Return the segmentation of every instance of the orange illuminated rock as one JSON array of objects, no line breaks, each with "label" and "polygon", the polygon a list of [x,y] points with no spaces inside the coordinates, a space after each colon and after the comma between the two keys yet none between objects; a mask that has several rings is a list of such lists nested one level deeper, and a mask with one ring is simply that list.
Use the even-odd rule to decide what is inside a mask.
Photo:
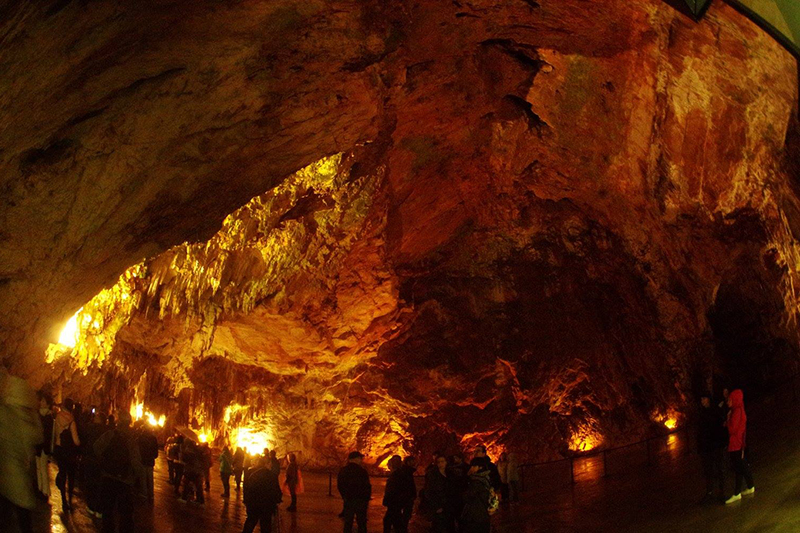
[{"label": "orange illuminated rock", "polygon": [[[9,42],[0,53],[3,75],[0,167],[4,192],[0,207],[0,341],[16,368],[45,381],[57,373],[67,391],[128,405],[133,395],[171,424],[204,427],[213,436],[301,451],[316,465],[338,464],[343,451],[359,447],[377,464],[398,450],[428,452],[481,442],[539,459],[637,440],[692,412],[694,395],[715,371],[764,386],[797,365],[796,295],[800,225],[796,62],[780,45],[726,3],[714,3],[698,24],[659,1],[492,0],[457,2],[355,1],[147,7],[69,4],[51,15],[39,4],[13,8],[0,25]],[[77,349],[50,349],[51,366],[41,365],[48,345],[79,307]],[[232,423],[227,408],[247,406]]]}]

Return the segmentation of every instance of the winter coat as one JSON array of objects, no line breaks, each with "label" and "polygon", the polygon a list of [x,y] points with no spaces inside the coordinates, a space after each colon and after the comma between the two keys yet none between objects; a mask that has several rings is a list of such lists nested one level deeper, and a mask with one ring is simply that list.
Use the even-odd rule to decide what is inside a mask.
[{"label": "winter coat", "polygon": [[729,433],[728,448],[729,452],[739,451],[745,449],[746,429],[746,423],[747,419],[744,407],[743,394],[739,388],[730,393],[729,399],[731,407],[726,424]]},{"label": "winter coat", "polygon": [[233,459],[229,450],[225,450],[219,457],[219,468],[221,475],[233,475],[233,467],[232,465]]},{"label": "winter coat", "polygon": [[[416,486],[413,487],[413,493],[408,483],[409,476],[405,468],[401,468],[392,472],[388,478],[384,494],[383,503],[384,507],[405,507],[414,501],[416,497]],[[413,477],[411,477],[411,482],[413,485]]]},{"label": "winter coat", "polygon": [[212,465],[212,454],[209,446],[205,444],[199,447],[201,468],[205,471],[210,469]]},{"label": "winter coat", "polygon": [[147,432],[143,432],[138,437],[138,442],[140,453],[140,457],[143,465],[149,467],[154,467],[158,454],[158,450],[159,450],[157,438],[154,434]]},{"label": "winter coat", "polygon": [[350,461],[340,471],[337,477],[337,487],[339,492],[344,500],[367,500],[371,499],[371,486],[367,471],[359,465]]},{"label": "winter coat", "polygon": [[233,456],[232,464],[234,471],[239,470],[244,470],[245,455],[244,451],[240,449],[237,449]]},{"label": "winter coat", "polygon": [[299,479],[299,469],[296,463],[289,463],[286,470],[286,483],[287,485],[296,487],[298,483]]},{"label": "winter coat", "polygon": [[698,451],[702,453],[710,453],[726,446],[728,441],[728,436],[724,424],[724,420],[721,410],[715,406],[711,406],[707,408],[701,407],[699,415],[698,432]]},{"label": "winter coat", "polygon": [[281,468],[280,465],[280,461],[276,458],[272,457],[269,459],[270,463],[270,468],[272,472],[276,475],[276,477],[280,475]]},{"label": "winter coat", "polygon": [[[130,486],[138,486],[138,482],[143,478],[143,466],[141,460],[138,443],[132,430],[127,427],[120,427],[105,432],[94,444],[94,452],[104,476],[115,478]],[[124,475],[119,476],[108,474],[121,460],[127,456],[127,468]],[[115,446],[115,442],[121,442],[127,449],[127,453],[115,454],[112,447],[107,454],[106,450],[111,446]],[[111,459],[115,464],[106,464]]]},{"label": "winter coat", "polygon": [[0,365],[0,495],[20,507],[32,510],[36,505],[34,478],[32,472],[35,448],[43,442],[42,428],[37,410],[38,404],[35,394],[25,380],[11,376],[4,372]]},{"label": "winter coat", "polygon": [[187,476],[198,475],[202,475],[204,471],[202,452],[196,444],[187,439],[184,443],[181,450],[181,460],[184,464],[184,471]]},{"label": "winter coat", "polygon": [[[53,426],[52,445],[53,453],[57,460],[61,458],[69,458],[77,454],[80,444],[80,440],[77,428],[77,424],[72,414],[68,411],[62,410],[55,417]],[[62,437],[66,437],[65,432],[69,433],[71,437],[72,443],[62,442]]]},{"label": "winter coat", "polygon": [[469,465],[480,465],[482,470],[487,470],[489,473],[489,480],[492,487],[496,489],[500,488],[501,482],[500,475],[497,467],[487,455],[482,457],[477,457],[472,459]]},{"label": "winter coat", "polygon": [[452,484],[446,476],[441,474],[436,466],[432,465],[426,472],[424,490],[423,488],[424,500],[423,507],[427,509],[431,514],[437,513],[440,509],[444,509],[448,506],[449,494],[452,490],[448,487]]},{"label": "winter coat", "polygon": [[490,522],[490,516],[488,512],[492,488],[490,480],[490,471],[482,471],[475,474],[470,475],[467,489],[464,495],[464,505],[461,516],[461,521],[466,524],[484,524]]},{"label": "winter coat", "polygon": [[287,466],[285,475],[281,485],[284,494],[291,495],[293,491],[295,495],[304,493],[304,487],[302,474],[297,463],[290,463]]},{"label": "winter coat", "polygon": [[54,418],[52,413],[49,409],[44,413],[40,412],[39,415],[43,431],[43,442],[38,446],[36,451],[37,455],[41,454],[43,452],[47,455],[52,455],[52,437]]},{"label": "winter coat", "polygon": [[259,467],[250,469],[244,484],[244,490],[243,501],[249,513],[257,510],[273,508],[279,504],[282,500],[282,495],[277,476],[269,468]]}]

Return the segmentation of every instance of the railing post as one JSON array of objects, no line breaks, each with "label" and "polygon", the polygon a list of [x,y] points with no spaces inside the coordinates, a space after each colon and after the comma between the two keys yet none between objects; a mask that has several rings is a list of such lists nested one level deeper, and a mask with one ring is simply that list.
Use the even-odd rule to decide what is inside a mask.
[{"label": "railing post", "polygon": [[602,450],[603,466],[603,477],[607,477],[608,474],[607,469],[607,457],[606,450]]},{"label": "railing post", "polygon": [[575,482],[574,463],[574,458],[570,456],[570,466],[571,482],[574,486]]}]

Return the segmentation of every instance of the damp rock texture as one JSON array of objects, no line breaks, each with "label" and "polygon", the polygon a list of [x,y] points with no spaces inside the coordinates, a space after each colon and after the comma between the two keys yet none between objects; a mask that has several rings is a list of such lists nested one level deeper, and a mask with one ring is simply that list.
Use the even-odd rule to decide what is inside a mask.
[{"label": "damp rock texture", "polygon": [[[251,405],[247,420],[265,420],[275,440],[321,464],[358,445],[378,461],[400,449],[425,453],[481,441],[538,459],[630,442],[663,429],[667,419],[683,423],[713,373],[757,391],[798,370],[797,298],[800,224],[796,60],[767,34],[726,3],[716,2],[698,24],[659,0],[462,0],[450,2],[427,0],[282,1],[276,2],[11,2],[0,9],[0,348],[9,365],[38,381],[58,379],[77,396],[109,394],[122,405],[135,398],[177,417],[200,417],[209,427],[222,427],[230,406]],[[44,357],[65,320],[84,304],[85,316],[75,351]]]}]

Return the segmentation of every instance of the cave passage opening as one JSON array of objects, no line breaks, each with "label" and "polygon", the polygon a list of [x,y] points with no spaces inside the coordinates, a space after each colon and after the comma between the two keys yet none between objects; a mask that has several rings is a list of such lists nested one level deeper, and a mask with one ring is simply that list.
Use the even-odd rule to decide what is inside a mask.
[{"label": "cave passage opening", "polygon": [[[361,283],[339,273],[358,252],[356,244],[378,231],[370,204],[382,177],[380,168],[368,175],[355,165],[355,152],[329,155],[286,178],[281,184],[231,213],[208,241],[182,244],[129,267],[114,285],[101,291],[68,319],[57,340],[46,349],[55,397],[72,397],[103,412],[129,411],[133,419],[167,433],[177,428],[215,446],[229,445],[257,455],[267,448],[298,454],[304,462],[326,467],[340,464],[346,451],[354,447],[367,451],[377,463],[384,463],[410,442],[404,421],[388,412],[394,407],[382,401],[363,401],[350,406],[345,393],[353,370],[376,353],[355,338],[379,336],[392,324],[387,318],[397,305],[390,279],[373,280],[386,302],[330,301],[318,296],[330,278]],[[332,340],[328,332],[339,330]]]}]

